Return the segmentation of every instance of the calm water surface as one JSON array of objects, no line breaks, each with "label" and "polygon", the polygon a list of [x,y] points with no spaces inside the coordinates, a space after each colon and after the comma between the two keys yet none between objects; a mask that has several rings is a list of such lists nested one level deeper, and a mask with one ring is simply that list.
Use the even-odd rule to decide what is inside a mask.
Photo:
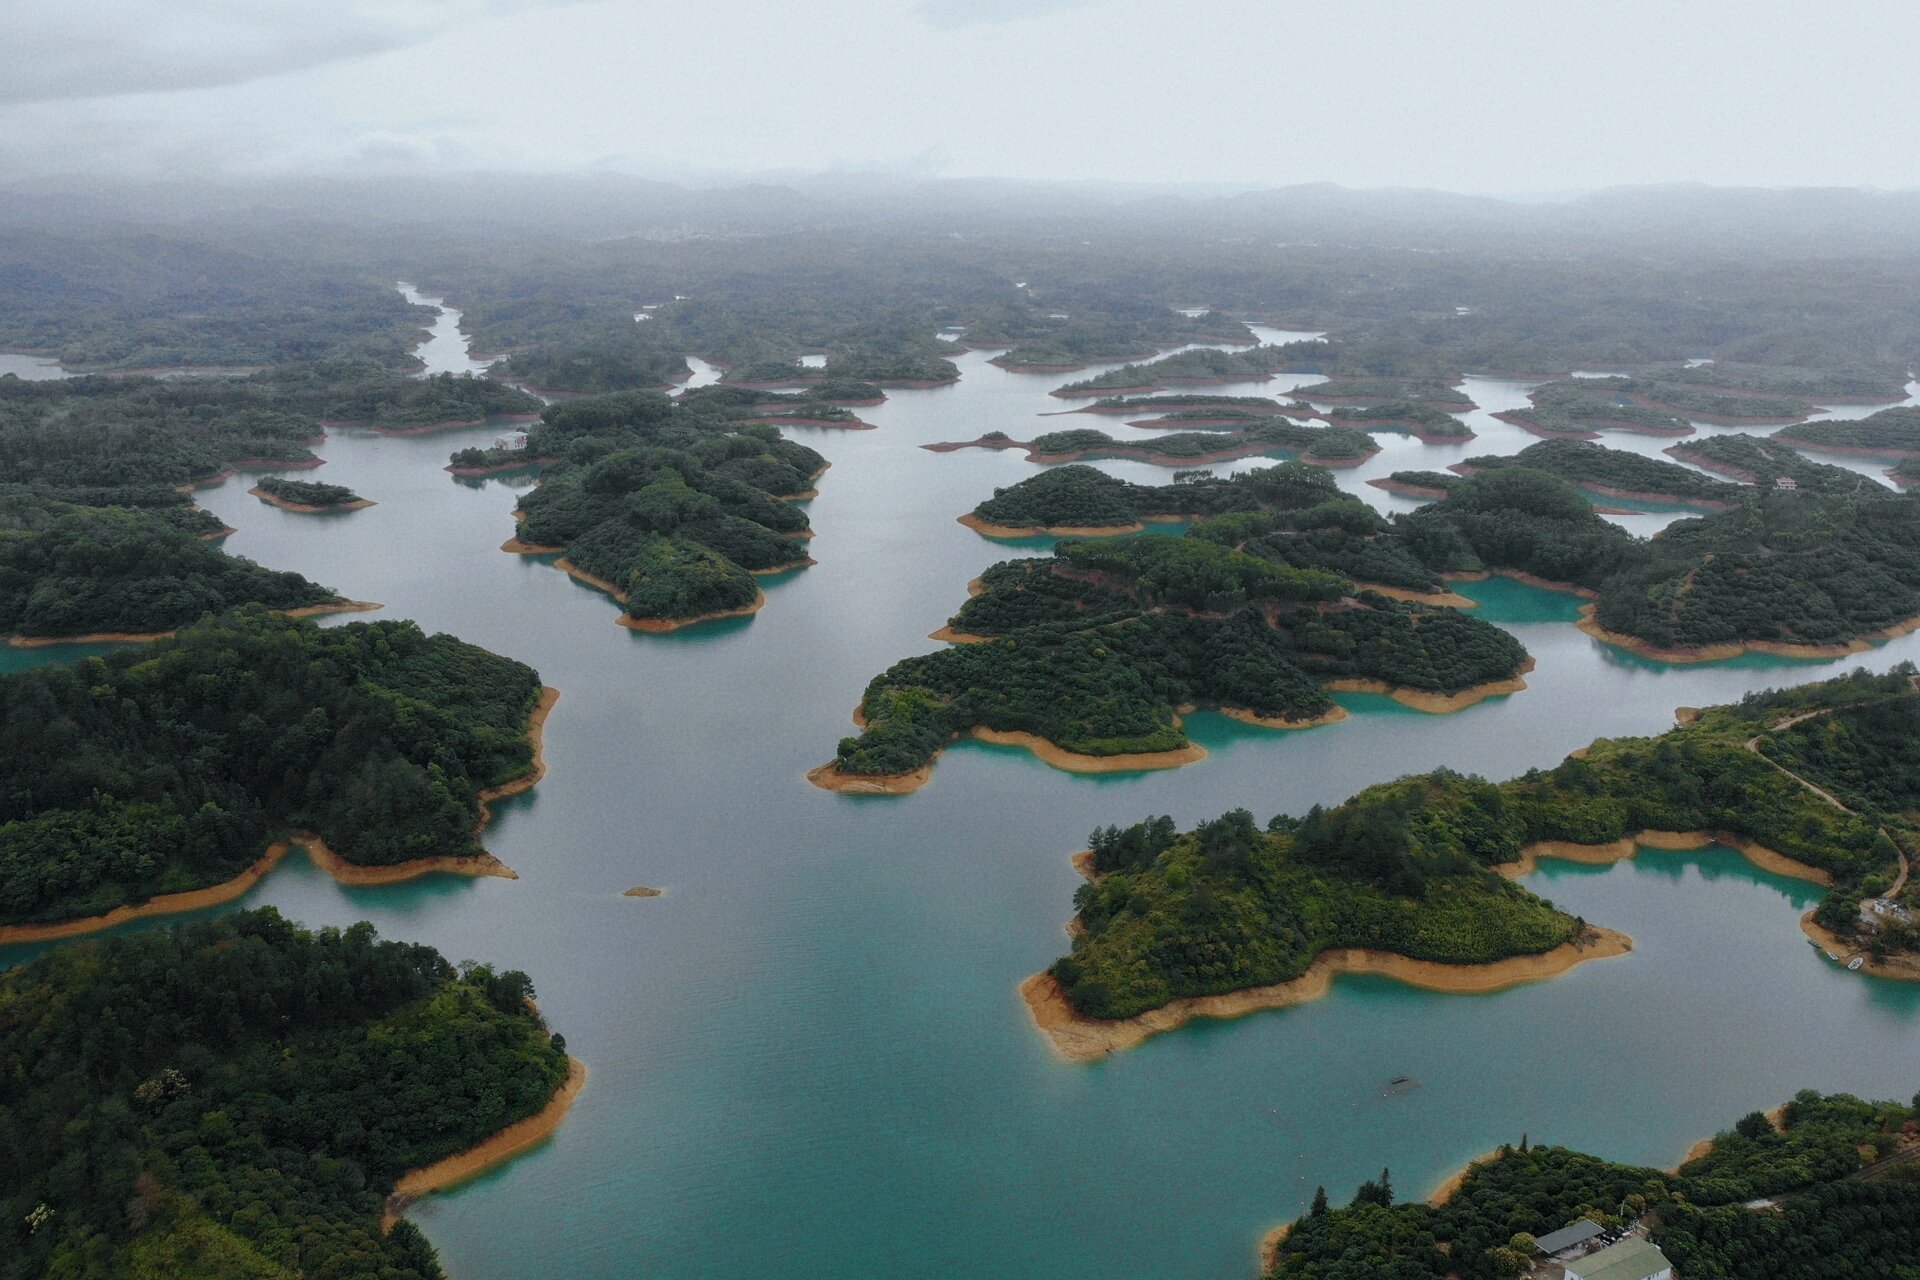
[{"label": "calm water surface", "polygon": [[[811,506],[818,565],[772,583],[759,616],[661,637],[618,628],[614,605],[540,561],[501,554],[519,481],[462,484],[440,470],[450,450],[491,439],[490,428],[412,439],[333,431],[319,478],[352,486],[379,506],[322,518],[278,511],[246,495],[246,478],[206,492],[202,502],[237,530],[228,548],[531,663],[564,694],[547,730],[548,779],[501,809],[486,841],[521,877],[348,890],[292,859],[246,899],[316,925],[372,919],[384,933],[531,972],[545,1012],[593,1074],[570,1120],[550,1145],[413,1211],[460,1280],[530,1277],[896,1276],[1241,1278],[1263,1228],[1301,1212],[1319,1181],[1339,1197],[1387,1163],[1408,1193],[1521,1132],[1628,1160],[1669,1164],[1697,1137],[1806,1085],[1906,1098],[1919,1083],[1920,987],[1863,980],[1821,960],[1794,925],[1815,894],[1724,851],[1657,853],[1606,869],[1550,863],[1528,882],[1570,910],[1634,935],[1634,954],[1497,996],[1449,997],[1358,977],[1304,1007],[1189,1028],[1092,1066],[1060,1062],[1029,1024],[1015,987],[1061,952],[1076,879],[1066,861],[1092,826],[1167,811],[1185,824],[1243,805],[1260,817],[1337,801],[1369,783],[1444,764],[1502,778],[1601,736],[1662,731],[1677,704],[1708,704],[1853,666],[1753,658],[1697,668],[1664,667],[1599,645],[1570,626],[1573,601],[1500,580],[1471,586],[1485,617],[1510,628],[1539,660],[1526,692],[1437,718],[1358,694],[1345,724],[1283,735],[1200,713],[1190,723],[1211,758],[1176,772],[1092,778],[1055,772],[1017,749],[956,745],[915,796],[859,799],[815,790],[801,775],[830,756],[866,681],[940,627],[980,570],[1011,553],[954,523],[978,499],[1033,472],[1015,453],[926,453],[917,444],[1091,421],[1039,417],[1058,378],[1003,373],[972,353],[959,387],[893,393],[870,432],[796,431],[833,461]],[[1340,481],[1385,510],[1409,506],[1360,480],[1521,446],[1532,438],[1475,413],[1479,441],[1449,449],[1383,435],[1384,454]],[[1472,379],[1473,395],[1488,411],[1524,402],[1523,384]],[[1919,634],[1866,654],[1869,667],[1920,656]],[[468,367],[436,326],[431,368]],[[1424,1087],[1387,1099],[1380,1086],[1403,1073]],[[14,667],[71,651],[1,651]],[[1164,478],[1164,470],[1114,463],[1114,474]],[[666,889],[656,900],[622,898],[636,884]]]}]

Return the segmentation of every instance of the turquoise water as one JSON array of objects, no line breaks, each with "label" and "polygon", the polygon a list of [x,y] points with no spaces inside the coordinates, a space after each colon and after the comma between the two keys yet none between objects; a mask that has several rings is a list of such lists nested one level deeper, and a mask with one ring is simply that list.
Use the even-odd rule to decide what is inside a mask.
[{"label": "turquoise water", "polygon": [[[1812,894],[1723,850],[1656,854],[1606,869],[1548,863],[1529,883],[1570,909],[1636,937],[1634,954],[1491,997],[1434,996],[1378,979],[1342,979],[1325,1001],[1229,1023],[1196,1025],[1091,1066],[1061,1062],[1030,1025],[1015,988],[1062,951],[1076,878],[1066,860],[1091,826],[1168,811],[1185,824],[1243,804],[1260,816],[1336,801],[1369,783],[1442,764],[1505,777],[1604,735],[1659,732],[1680,704],[1702,705],[1855,665],[1759,658],[1679,669],[1620,654],[1573,629],[1571,599],[1498,580],[1465,587],[1537,656],[1528,691],[1436,718],[1366,695],[1341,695],[1355,717],[1313,732],[1270,732],[1201,713],[1191,723],[1211,757],[1176,772],[1082,777],[1053,771],[1017,749],[955,745],[923,791],[900,799],[835,796],[807,785],[803,771],[829,758],[867,679],[901,656],[923,651],[981,569],[1014,553],[954,523],[984,494],[1033,472],[1016,454],[923,452],[918,443],[1032,430],[1057,378],[1004,373],[971,354],[959,387],[893,393],[870,432],[796,431],[834,462],[810,506],[818,565],[773,583],[757,617],[658,637],[620,629],[609,601],[540,562],[501,553],[519,480],[463,486],[440,470],[449,450],[493,438],[492,428],[405,439],[336,430],[317,478],[350,485],[380,505],[324,520],[266,507],[238,479],[201,495],[235,529],[228,548],[526,661],[564,693],[547,729],[548,779],[500,808],[486,843],[522,876],[347,890],[292,858],[247,898],[313,924],[373,920],[384,933],[531,972],[545,1012],[593,1074],[568,1123],[548,1146],[413,1211],[460,1280],[554,1277],[869,1276],[1244,1278],[1261,1231],[1302,1211],[1318,1181],[1339,1197],[1387,1163],[1407,1193],[1519,1133],[1661,1164],[1725,1121],[1807,1085],[1904,1098],[1919,1084],[1920,989],[1846,975],[1806,946],[1794,922]],[[1394,467],[1433,467],[1462,451],[1387,436]],[[1916,635],[1863,656],[1875,668],[1920,654]],[[1391,509],[1361,470],[1340,483]],[[1424,1087],[1386,1099],[1379,1086],[1403,1073]],[[659,899],[622,898],[636,884],[666,889]],[[1166,473],[1112,462],[1114,474]]]}]

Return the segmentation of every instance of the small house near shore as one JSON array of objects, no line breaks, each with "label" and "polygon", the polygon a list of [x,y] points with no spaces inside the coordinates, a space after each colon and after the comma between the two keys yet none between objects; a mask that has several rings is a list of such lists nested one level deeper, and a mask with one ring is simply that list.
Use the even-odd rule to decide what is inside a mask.
[{"label": "small house near shore", "polygon": [[1567,1280],[1673,1280],[1672,1265],[1659,1248],[1648,1241],[1635,1237],[1631,1237],[1563,1265]]}]

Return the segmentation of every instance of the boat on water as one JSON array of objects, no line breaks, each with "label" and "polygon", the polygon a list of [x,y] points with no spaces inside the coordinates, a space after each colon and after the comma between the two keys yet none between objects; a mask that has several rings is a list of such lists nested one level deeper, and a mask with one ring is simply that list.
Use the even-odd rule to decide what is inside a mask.
[{"label": "boat on water", "polygon": [[1419,1082],[1411,1077],[1405,1076],[1396,1076],[1383,1087],[1383,1094],[1387,1096],[1396,1096],[1421,1087]]},{"label": "boat on water", "polygon": [[1864,957],[1856,956],[1848,962],[1846,967],[1850,971],[1857,971],[1863,967],[1864,961]]}]

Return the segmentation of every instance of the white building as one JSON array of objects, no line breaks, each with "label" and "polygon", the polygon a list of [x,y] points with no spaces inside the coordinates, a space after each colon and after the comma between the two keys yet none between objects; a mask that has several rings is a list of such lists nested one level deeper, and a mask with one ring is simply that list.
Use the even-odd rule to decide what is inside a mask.
[{"label": "white building", "polygon": [[1658,1247],[1643,1239],[1632,1237],[1564,1264],[1566,1280],[1672,1280],[1673,1272],[1671,1264]]}]

